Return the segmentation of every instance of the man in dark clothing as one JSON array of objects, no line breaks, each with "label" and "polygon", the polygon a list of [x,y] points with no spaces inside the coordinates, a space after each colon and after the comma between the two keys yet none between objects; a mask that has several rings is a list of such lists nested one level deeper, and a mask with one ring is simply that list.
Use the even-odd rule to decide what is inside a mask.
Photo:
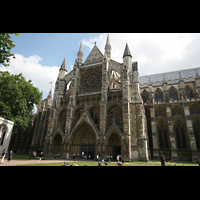
[{"label": "man in dark clothing", "polygon": [[164,155],[162,155],[161,160],[161,166],[166,166],[165,161]]},{"label": "man in dark clothing", "polygon": [[10,164],[10,162],[12,158],[13,155],[12,150],[9,152],[7,164]]}]

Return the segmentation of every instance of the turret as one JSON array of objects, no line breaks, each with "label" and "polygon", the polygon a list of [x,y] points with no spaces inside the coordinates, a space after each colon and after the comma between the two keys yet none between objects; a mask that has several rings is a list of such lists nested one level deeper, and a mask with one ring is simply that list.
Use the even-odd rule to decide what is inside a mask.
[{"label": "turret", "polygon": [[126,42],[126,45],[123,57],[123,66],[126,66],[126,69],[130,71],[132,71],[132,56],[128,45]]},{"label": "turret", "polygon": [[66,64],[65,57],[63,61],[63,62],[59,70],[58,80],[59,79],[63,79],[67,72]]}]

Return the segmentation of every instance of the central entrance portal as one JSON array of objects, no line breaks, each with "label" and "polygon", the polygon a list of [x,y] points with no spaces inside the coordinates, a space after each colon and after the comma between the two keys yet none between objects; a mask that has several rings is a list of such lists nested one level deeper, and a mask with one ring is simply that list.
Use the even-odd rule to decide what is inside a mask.
[{"label": "central entrance portal", "polygon": [[57,134],[54,139],[53,142],[53,152],[51,153],[56,154],[61,154],[62,139],[61,135],[59,134]]},{"label": "central entrance portal", "polygon": [[86,154],[88,158],[89,154],[90,155],[90,159],[94,159],[95,157],[96,137],[94,132],[90,125],[87,124],[87,123],[83,123],[74,134],[73,141],[71,147],[71,154],[75,154],[73,153],[77,154],[75,155],[79,154],[79,158],[81,158],[83,151],[85,156]]},{"label": "central entrance portal", "polygon": [[90,154],[90,159],[95,159],[95,145],[82,145],[82,147],[81,154],[83,151],[85,155],[89,156]]}]

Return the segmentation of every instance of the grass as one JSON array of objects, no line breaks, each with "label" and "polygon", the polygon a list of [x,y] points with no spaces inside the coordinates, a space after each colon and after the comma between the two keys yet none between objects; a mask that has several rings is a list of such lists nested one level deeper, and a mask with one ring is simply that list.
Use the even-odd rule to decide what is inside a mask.
[{"label": "grass", "polygon": [[[151,160],[148,162],[136,162],[126,163],[122,165],[124,166],[161,166],[160,160]],[[198,163],[191,162],[187,161],[175,161],[177,162],[170,163],[166,163],[166,166],[174,166],[175,163],[178,166],[198,166]],[[89,166],[97,166],[98,162],[90,161],[89,162],[85,161],[76,161],[74,162],[68,162],[69,166],[70,165],[73,163],[77,164],[78,166],[82,166],[86,163]],[[63,164],[61,163],[44,163],[40,162],[42,163],[33,164],[21,165],[22,166],[60,166]],[[13,156],[12,160],[29,160],[29,154],[13,154]],[[115,163],[108,163],[108,166],[118,166],[115,161]],[[36,156],[35,160],[38,160]],[[101,164],[104,166],[105,166],[103,163]],[[48,159],[43,159],[46,160]],[[67,162],[66,160],[65,162]],[[31,159],[32,161],[32,158]]]},{"label": "grass", "polygon": [[[160,161],[158,161],[152,160],[154,161],[145,162],[141,162],[127,163],[123,164],[123,166],[161,166]],[[190,162],[178,161],[174,163],[166,163],[166,166],[174,166],[175,163],[178,166],[198,166],[198,164],[196,163]],[[91,162],[80,161],[74,162],[68,162],[69,165],[73,164],[77,164],[79,166],[84,166],[82,165],[87,164],[89,166],[97,166],[98,162],[94,162],[90,161]],[[60,166],[63,164],[61,163],[42,163],[42,162],[37,164],[33,164],[21,165],[22,166]],[[115,163],[108,163],[108,166],[119,166]],[[104,165],[106,164],[102,163],[103,166],[106,166]]]}]

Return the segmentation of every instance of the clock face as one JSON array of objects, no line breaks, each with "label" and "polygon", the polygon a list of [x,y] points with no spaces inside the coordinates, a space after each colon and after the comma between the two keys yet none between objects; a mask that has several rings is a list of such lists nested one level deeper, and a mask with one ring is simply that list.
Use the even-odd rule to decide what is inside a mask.
[{"label": "clock face", "polygon": [[102,81],[102,73],[101,68],[97,68],[99,69],[90,69],[83,74],[81,80],[81,87],[84,92],[96,92],[101,91]]}]

